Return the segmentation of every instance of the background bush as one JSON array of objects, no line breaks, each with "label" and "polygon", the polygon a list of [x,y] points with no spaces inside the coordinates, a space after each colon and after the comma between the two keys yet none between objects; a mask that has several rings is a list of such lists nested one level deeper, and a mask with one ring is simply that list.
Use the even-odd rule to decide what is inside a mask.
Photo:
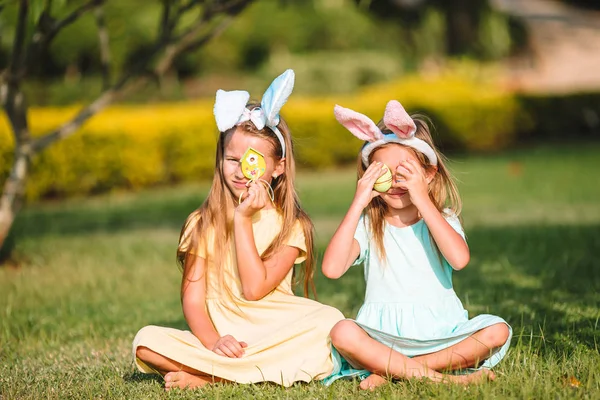
[{"label": "background bush", "polygon": [[596,140],[600,138],[600,93],[574,93],[576,94],[546,95],[522,95],[518,96],[519,105],[533,125],[523,136],[523,140],[544,142],[549,141]]},{"label": "background bush", "polygon": [[[466,79],[457,74],[428,79],[413,77],[391,84],[372,86],[355,96],[315,97],[293,97],[282,111],[292,129],[299,167],[316,169],[353,163],[362,143],[345,130],[333,117],[332,109],[336,103],[363,113],[377,121],[381,118],[388,99],[400,99],[409,113],[422,113],[430,117],[435,127],[434,138],[443,150],[490,151],[502,149],[520,140],[542,137],[560,137],[581,132],[598,132],[599,95],[576,95],[569,98],[519,97],[473,79]],[[212,114],[213,100],[207,99],[193,102],[130,106],[126,105],[114,106],[94,118],[75,135],[54,145],[33,161],[32,174],[27,187],[28,200],[98,193],[118,188],[133,189],[157,185],[208,178],[212,177],[217,132]],[[34,135],[42,133],[58,125],[77,112],[77,106],[58,108],[32,108],[31,113],[31,128]],[[0,154],[4,162],[0,165],[0,178],[5,179],[11,166],[13,144],[7,121],[0,118]]]}]

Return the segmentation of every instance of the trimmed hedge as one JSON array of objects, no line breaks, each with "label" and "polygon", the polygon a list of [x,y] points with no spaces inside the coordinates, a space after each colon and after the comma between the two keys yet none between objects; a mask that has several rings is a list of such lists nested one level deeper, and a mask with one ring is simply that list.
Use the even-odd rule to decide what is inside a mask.
[{"label": "trimmed hedge", "polygon": [[[214,166],[214,157],[217,132],[212,114],[213,100],[158,105],[114,106],[94,117],[76,134],[51,146],[34,160],[27,190],[28,200],[44,197],[60,197],[101,192],[117,188],[135,188],[211,177]],[[421,112],[431,117],[437,129],[436,137],[443,146],[471,150],[489,150],[501,148],[512,142],[523,118],[517,102],[512,96],[497,89],[458,79],[425,80],[416,78],[371,88],[355,96],[343,98],[292,98],[282,112],[291,127],[295,142],[298,165],[302,168],[319,168],[354,162],[361,143],[335,121],[332,110],[336,103],[363,113],[378,121],[382,116],[385,105],[389,99],[399,99],[409,113]],[[35,136],[61,124],[77,111],[77,107],[62,108],[34,108],[30,110],[31,131]],[[0,167],[0,177],[5,179],[11,166],[13,142],[4,114],[0,120],[0,151],[3,161]]]},{"label": "trimmed hedge", "polygon": [[564,95],[528,95],[522,94],[517,97],[521,108],[533,123],[530,129],[522,136],[522,140],[541,142],[549,141],[554,142],[578,140],[600,140],[600,93],[577,93]]}]

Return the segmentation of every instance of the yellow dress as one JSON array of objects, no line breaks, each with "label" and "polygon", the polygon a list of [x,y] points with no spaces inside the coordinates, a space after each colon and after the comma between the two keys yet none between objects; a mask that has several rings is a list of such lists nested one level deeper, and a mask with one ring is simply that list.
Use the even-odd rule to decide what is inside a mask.
[{"label": "yellow dress", "polygon": [[[166,327],[146,326],[139,331],[133,341],[133,356],[139,370],[146,373],[154,373],[153,369],[135,357],[137,346],[144,346],[162,355],[201,372],[239,383],[249,383],[271,381],[287,387],[298,381],[308,382],[325,378],[332,372],[333,366],[330,349],[329,332],[336,323],[344,318],[341,312],[334,308],[303,297],[295,296],[292,291],[292,270],[273,292],[258,301],[248,301],[243,298],[236,262],[235,247],[232,239],[230,246],[229,257],[225,260],[224,283],[230,288],[231,296],[219,289],[217,275],[211,261],[209,245],[206,304],[208,313],[219,335],[231,335],[237,340],[249,344],[241,358],[230,358],[218,355],[205,347],[191,332]],[[263,253],[281,229],[281,219],[276,210],[262,210],[253,217],[253,230],[258,253]],[[306,248],[304,234],[297,222],[286,244],[300,249],[301,253],[295,263],[304,261]],[[198,256],[206,258],[201,245]],[[212,242],[209,234],[208,243]]]}]

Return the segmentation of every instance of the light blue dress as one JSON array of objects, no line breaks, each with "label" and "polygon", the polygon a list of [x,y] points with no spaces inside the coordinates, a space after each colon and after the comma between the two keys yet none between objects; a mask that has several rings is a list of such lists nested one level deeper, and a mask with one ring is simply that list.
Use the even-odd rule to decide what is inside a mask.
[{"label": "light blue dress", "polygon": [[[479,367],[491,368],[501,361],[508,349],[513,331],[501,317],[484,314],[468,320],[468,314],[453,289],[452,282],[452,268],[432,244],[429,231],[425,222],[421,220],[411,226],[399,228],[386,223],[384,230],[384,244],[387,264],[383,265],[379,259],[375,245],[370,238],[368,217],[362,216],[354,236],[360,247],[360,255],[352,265],[364,264],[366,287],[365,300],[357,315],[355,322],[373,338],[391,348],[409,357],[436,352],[456,344],[483,328],[499,323],[506,323],[511,333],[505,344]],[[356,370],[332,347],[334,370],[323,382],[327,385],[342,377],[358,377],[362,380],[371,373],[365,370]],[[458,218],[448,210],[445,210],[447,222],[464,238],[464,233]]]}]

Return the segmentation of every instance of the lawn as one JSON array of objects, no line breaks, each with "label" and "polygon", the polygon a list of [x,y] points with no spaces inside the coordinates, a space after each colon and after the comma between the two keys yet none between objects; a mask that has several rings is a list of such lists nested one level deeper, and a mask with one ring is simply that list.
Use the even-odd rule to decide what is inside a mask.
[{"label": "lawn", "polygon": [[[514,335],[509,353],[497,369],[498,381],[473,388],[430,384],[420,381],[406,381],[385,385],[373,393],[358,392],[356,381],[337,382],[327,389],[317,382],[285,389],[274,385],[217,385],[193,392],[163,392],[161,379],[136,373],[131,360],[131,340],[141,326],[153,324],[185,328],[179,302],[179,274],[174,255],[179,230],[186,215],[200,204],[208,187],[207,182],[170,188],[158,188],[137,193],[119,193],[93,198],[31,205],[20,214],[15,226],[16,252],[22,263],[17,267],[0,267],[0,398],[62,398],[286,398],[290,399],[419,398],[600,398],[600,264],[597,259],[600,248],[600,184],[596,175],[600,164],[600,144],[586,146],[527,149],[504,154],[458,157],[450,164],[460,182],[464,205],[463,217],[472,254],[470,266],[453,276],[456,290],[470,314],[489,313],[504,317],[513,327]],[[321,255],[354,192],[355,174],[351,168],[317,173],[301,172],[298,177],[300,196],[316,225],[318,250]],[[316,281],[320,301],[338,307],[347,316],[355,316],[363,297],[362,269],[354,268],[339,281],[331,281],[318,274]]]}]

